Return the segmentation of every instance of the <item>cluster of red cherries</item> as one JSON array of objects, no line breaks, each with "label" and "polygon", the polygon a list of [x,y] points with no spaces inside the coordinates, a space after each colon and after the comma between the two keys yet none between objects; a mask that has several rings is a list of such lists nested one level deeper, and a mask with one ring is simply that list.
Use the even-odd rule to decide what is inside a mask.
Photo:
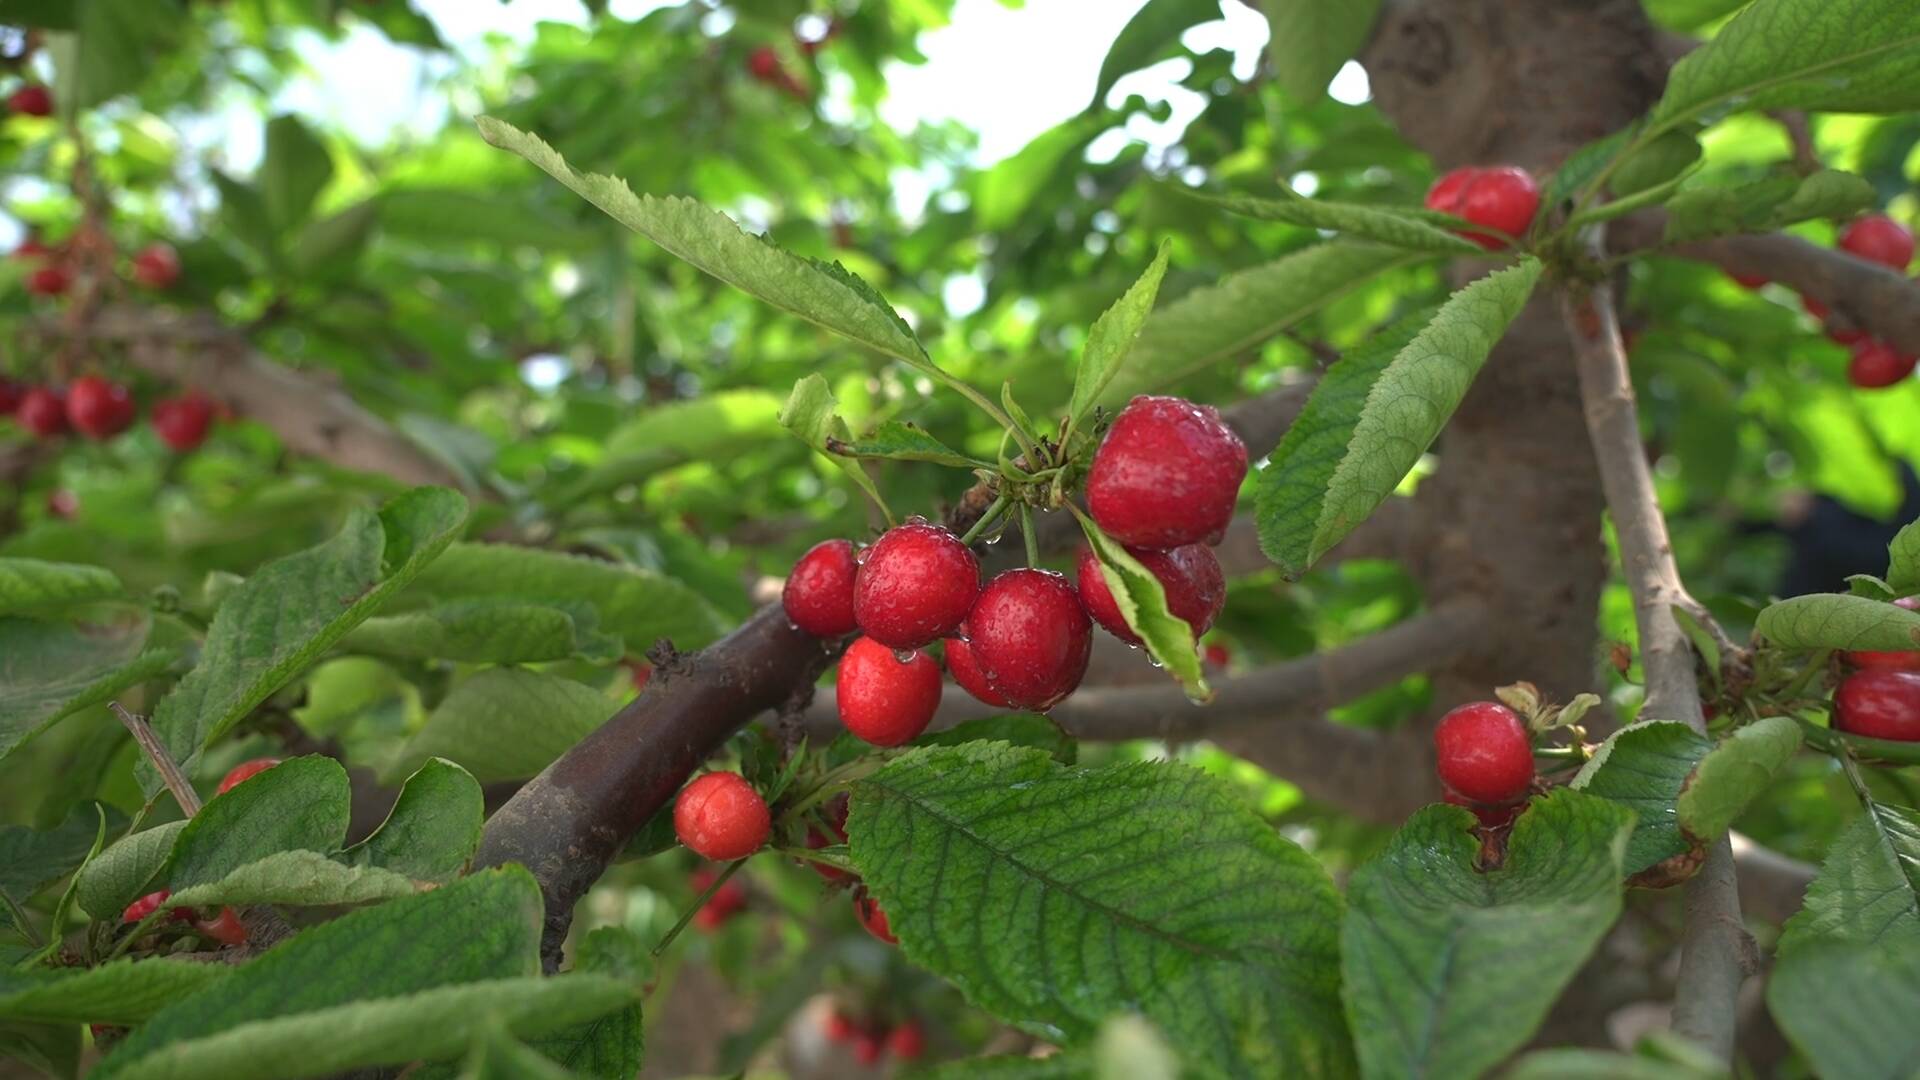
[{"label": "cluster of red cherries", "polygon": [[[1842,651],[1841,660],[1851,671],[1838,683],[1832,699],[1832,724],[1838,730],[1858,736],[1904,742],[1920,742],[1920,650],[1897,651]],[[1920,610],[1920,597],[1893,601],[1906,610]]]},{"label": "cluster of red cherries", "polygon": [[[27,386],[0,376],[0,416],[12,416],[21,427],[42,440],[53,440],[73,430],[92,440],[106,441],[129,429],[137,417],[138,408],[127,386],[98,375],[90,374],[79,377],[66,386]],[[155,402],[149,418],[157,435],[168,446],[179,453],[194,450],[203,443],[220,408],[216,402],[196,389]]]},{"label": "cluster of red cherries", "polygon": [[[213,916],[204,919],[190,907],[175,907],[167,914],[171,921],[190,924],[200,935],[224,945],[235,946],[245,943],[249,933],[233,907],[223,907]],[[250,760],[235,766],[223,777],[216,790],[216,798],[227,793],[240,784],[279,764],[281,759],[267,757]],[[122,924],[137,924],[148,918],[165,905],[172,891],[164,888],[138,898],[123,910]]]},{"label": "cluster of red cherries", "polygon": [[924,1054],[926,1041],[924,1028],[917,1019],[909,1018],[891,1026],[879,1018],[863,1020],[837,1008],[827,1013],[823,1023],[823,1032],[830,1042],[849,1044],[855,1060],[863,1066],[873,1066],[888,1054],[903,1062],[913,1062]]},{"label": "cluster of red cherries", "polygon": [[[49,245],[31,236],[14,249],[13,258],[34,264],[25,277],[24,286],[30,294],[50,298],[63,297],[75,281],[75,248],[72,244]],[[162,291],[171,288],[182,276],[182,266],[175,248],[163,242],[148,244],[129,259],[128,270],[133,281],[149,290]]]},{"label": "cluster of red cherries", "polygon": [[[1850,382],[1858,388],[1871,389],[1890,387],[1909,377],[1916,368],[1916,357],[1899,353],[1891,346],[1857,329],[1845,329],[1828,324],[1830,309],[1814,297],[1801,296],[1802,309],[1825,325],[1828,338],[1853,350],[1847,371]],[[1915,254],[1915,239],[1910,229],[1885,215],[1875,214],[1861,217],[1847,226],[1840,234],[1838,247],[1859,258],[1904,273]],[[1733,275],[1735,282],[1754,290],[1768,283],[1766,277]]]}]

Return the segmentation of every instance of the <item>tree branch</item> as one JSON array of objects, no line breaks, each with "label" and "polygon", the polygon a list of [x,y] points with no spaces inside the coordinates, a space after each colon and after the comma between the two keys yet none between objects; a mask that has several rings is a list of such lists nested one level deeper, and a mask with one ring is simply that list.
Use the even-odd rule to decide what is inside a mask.
[{"label": "tree branch", "polygon": [[[1640,437],[1636,408],[1610,287],[1603,282],[1583,293],[1563,291],[1562,308],[1575,351],[1587,422],[1608,507],[1617,534],[1624,574],[1633,597],[1646,689],[1642,716],[1682,720],[1697,732],[1706,733],[1690,642],[1671,611],[1675,605],[1696,606],[1681,585]],[[1724,1061],[1732,1060],[1738,992],[1746,976],[1751,944],[1742,925],[1734,866],[1726,838],[1709,847],[1704,864],[1684,889],[1685,924],[1673,1027]]]},{"label": "tree branch", "polygon": [[131,362],[143,370],[184,385],[204,387],[244,415],[273,429],[290,450],[348,469],[385,475],[407,485],[432,484],[459,488],[466,486],[456,473],[333,386],[268,359],[239,334],[206,314],[126,308],[104,309],[85,326],[89,338],[126,344]]}]

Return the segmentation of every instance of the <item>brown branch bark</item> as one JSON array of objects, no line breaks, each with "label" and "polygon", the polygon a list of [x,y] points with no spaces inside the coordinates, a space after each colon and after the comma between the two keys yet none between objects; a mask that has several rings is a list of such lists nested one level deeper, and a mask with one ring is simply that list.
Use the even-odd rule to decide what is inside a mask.
[{"label": "brown branch bark", "polygon": [[[1640,438],[1637,412],[1610,287],[1603,283],[1584,293],[1564,291],[1561,305],[1574,347],[1587,423],[1606,499],[1618,539],[1624,573],[1633,597],[1646,689],[1642,716],[1681,720],[1700,733],[1706,733],[1690,642],[1672,613],[1675,605],[1697,608],[1682,586]],[[1700,871],[1684,887],[1685,924],[1673,1028],[1724,1061],[1732,1061],[1738,997],[1752,947],[1741,920],[1737,882],[1729,843],[1725,838],[1710,846]]]},{"label": "brown branch bark", "polygon": [[202,387],[243,415],[271,427],[289,449],[347,469],[385,475],[407,485],[433,484],[460,488],[466,486],[452,470],[333,386],[273,361],[252,347],[245,337],[207,314],[113,307],[102,311],[85,326],[88,339],[124,343],[131,362],[140,369],[184,385]]}]

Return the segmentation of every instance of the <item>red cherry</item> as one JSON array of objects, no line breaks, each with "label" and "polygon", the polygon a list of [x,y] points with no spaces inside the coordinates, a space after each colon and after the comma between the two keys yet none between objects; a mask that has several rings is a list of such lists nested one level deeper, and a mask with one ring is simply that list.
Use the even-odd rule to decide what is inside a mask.
[{"label": "red cherry", "polygon": [[21,403],[28,389],[25,385],[9,379],[4,376],[0,376],[0,415],[12,415]]},{"label": "red cherry", "polygon": [[225,794],[242,783],[278,765],[282,759],[271,757],[264,757],[250,760],[237,765],[227,772],[216,788],[216,796]]},{"label": "red cherry", "polygon": [[766,802],[747,780],[738,773],[719,771],[694,778],[679,795],[674,806],[674,821],[676,833],[683,844],[705,858],[715,861],[731,861],[751,855],[766,842],[770,829],[770,815]]},{"label": "red cherry", "polygon": [[1502,828],[1512,823],[1524,807],[1524,803],[1518,802],[1503,806],[1492,806],[1476,802],[1449,789],[1443,789],[1443,801],[1449,804],[1467,808],[1472,811],[1483,827],[1490,829]]},{"label": "red cherry", "polygon": [[764,82],[777,81],[783,73],[783,68],[777,53],[773,47],[764,45],[755,48],[749,53],[747,66],[754,79]]},{"label": "red cherry", "polygon": [[1446,787],[1475,802],[1496,805],[1512,802],[1528,792],[1534,773],[1530,734],[1523,720],[1511,710],[1497,702],[1476,702],[1457,707],[1442,717],[1434,732],[1438,772]]},{"label": "red cherry", "polygon": [[1850,675],[1841,681],[1833,696],[1833,726],[1842,731],[1866,737],[1902,741],[1920,741],[1920,673],[1901,670],[1864,670]]},{"label": "red cherry", "polygon": [[866,930],[877,939],[888,944],[897,944],[897,939],[891,931],[889,922],[885,913],[874,899],[863,891],[854,896],[854,908],[856,916]]},{"label": "red cherry", "polygon": [[[1162,585],[1170,613],[1186,621],[1196,637],[1208,631],[1225,603],[1225,582],[1218,560],[1209,547],[1191,543],[1165,552],[1142,549],[1128,549]],[[1119,639],[1138,646],[1142,640],[1128,627],[1092,549],[1083,545],[1078,556],[1076,581],[1081,599],[1093,619]]]},{"label": "red cherry", "polygon": [[194,922],[194,926],[202,934],[227,946],[237,946],[245,943],[248,938],[248,930],[233,907],[222,907],[218,914],[212,919]]},{"label": "red cherry", "polygon": [[887,1049],[894,1056],[904,1061],[911,1061],[920,1057],[925,1051],[925,1035],[923,1027],[917,1020],[910,1019],[891,1029],[887,1039]]},{"label": "red cherry", "polygon": [[1206,663],[1214,667],[1224,669],[1230,665],[1232,653],[1229,647],[1223,643],[1216,642],[1207,644],[1204,648],[1203,655]]},{"label": "red cherry", "polygon": [[1899,354],[1890,346],[1878,340],[1866,340],[1855,346],[1848,367],[1848,379],[1854,386],[1865,389],[1882,388],[1897,384],[1912,374],[1916,365],[1916,357]]},{"label": "red cherry", "polygon": [[151,289],[162,290],[169,288],[178,280],[182,272],[180,260],[174,248],[164,243],[156,243],[148,246],[133,256],[132,265],[134,279],[140,284]]},{"label": "red cherry", "polygon": [[80,506],[78,496],[70,490],[62,488],[49,491],[46,501],[47,512],[54,517],[63,520],[70,520],[77,516]]},{"label": "red cherry", "polygon": [[1086,486],[1088,509],[1099,527],[1126,546],[1163,550],[1199,541],[1216,542],[1231,520],[1238,491],[1247,470],[1247,450],[1238,436],[1223,423],[1216,409],[1174,397],[1136,396],[1117,416],[1094,455]]},{"label": "red cherry", "polygon": [[1905,226],[1885,215],[1875,214],[1861,217],[1849,225],[1839,236],[1839,247],[1862,259],[1903,271],[1912,260],[1916,248],[1913,233]]},{"label": "red cherry", "polygon": [[1824,332],[1829,339],[1837,344],[1850,347],[1870,340],[1870,336],[1866,331],[1858,329],[1844,329],[1830,323],[1825,326]]},{"label": "red cherry", "polygon": [[[170,890],[163,889],[144,895],[129,904],[123,911],[123,923],[137,923],[147,918],[157,911],[170,896]],[[178,907],[174,912],[175,917],[187,909]]]},{"label": "red cherry", "polygon": [[967,621],[972,656],[992,687],[1016,707],[1038,711],[1048,710],[1078,687],[1089,661],[1092,623],[1075,590],[1061,573],[1021,567],[996,576],[981,593]]},{"label": "red cherry", "polygon": [[[1499,166],[1482,170],[1467,186],[1463,194],[1460,216],[1475,224],[1491,227],[1513,236],[1524,236],[1532,222],[1540,204],[1540,189],[1531,174],[1515,166]],[[1488,250],[1498,250],[1508,245],[1505,240],[1483,234],[1468,233],[1468,238]]]},{"label": "red cherry", "polygon": [[29,292],[35,295],[51,297],[65,294],[71,283],[71,275],[64,267],[57,265],[43,265],[31,271],[26,277],[26,287]]},{"label": "red cherry", "polygon": [[67,417],[72,426],[83,434],[95,440],[104,440],[125,431],[136,419],[136,407],[130,393],[124,386],[95,375],[87,375],[75,380],[69,387],[66,400]]},{"label": "red cherry", "polygon": [[27,391],[13,413],[17,421],[31,433],[43,439],[53,438],[65,432],[68,427],[65,398],[61,390],[48,387],[35,387]]},{"label": "red cherry", "polygon": [[53,110],[53,102],[50,90],[45,85],[26,85],[15,90],[8,98],[8,108],[12,113],[42,117],[50,116]]},{"label": "red cherry", "polygon": [[1769,278],[1759,275],[1746,275],[1734,273],[1729,273],[1730,277],[1739,285],[1750,290],[1757,290],[1770,282]]},{"label": "red cherry", "polygon": [[944,639],[945,659],[948,672],[959,686],[981,702],[998,708],[1012,708],[1012,702],[995,690],[980,667],[967,638],[968,628],[963,624],[960,636]]},{"label": "red cherry", "polygon": [[1450,171],[1438,178],[1429,189],[1424,200],[1424,205],[1429,209],[1460,216],[1465,190],[1479,170],[1470,167],[1461,167]]},{"label": "red cherry", "polygon": [[[1844,661],[1855,668],[1866,669],[1920,670],[1920,649],[1912,650],[1884,651],[1865,650],[1861,651],[1844,651],[1841,655]],[[1920,597],[1903,597],[1892,601],[1897,606],[1910,611],[1920,611]]]},{"label": "red cherry", "polygon": [[880,644],[897,649],[918,649],[955,631],[966,617],[979,591],[978,563],[973,553],[947,529],[916,520],[889,530],[864,552],[855,581],[854,608],[859,630]]},{"label": "red cherry", "polygon": [[853,1019],[836,1008],[827,1014],[823,1023],[823,1032],[828,1040],[834,1042],[844,1042],[853,1038],[858,1031],[858,1026]]},{"label": "red cherry", "polygon": [[214,414],[214,407],[211,401],[196,391],[191,391],[185,394],[156,402],[151,411],[150,422],[161,440],[172,449],[179,452],[192,451],[202,444],[211,426]]},{"label": "red cherry", "polygon": [[914,650],[904,662],[892,650],[869,637],[859,637],[848,648],[839,665],[836,687],[836,700],[841,722],[849,732],[875,746],[895,747],[918,737],[926,728],[939,706],[942,684],[939,666],[928,655]]},{"label": "red cherry", "polygon": [[857,628],[854,609],[855,583],[860,568],[854,544],[845,538],[822,541],[810,549],[796,562],[783,590],[783,604],[789,620],[811,636],[834,639],[852,632]]},{"label": "red cherry", "polygon": [[878,1032],[864,1031],[856,1035],[853,1044],[853,1056],[859,1064],[869,1066],[876,1064],[884,1054],[883,1036]]}]

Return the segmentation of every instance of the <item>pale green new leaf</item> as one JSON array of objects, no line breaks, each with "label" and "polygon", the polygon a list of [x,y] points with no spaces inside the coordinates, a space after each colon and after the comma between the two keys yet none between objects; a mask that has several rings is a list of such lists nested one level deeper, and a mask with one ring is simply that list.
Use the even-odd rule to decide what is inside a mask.
[{"label": "pale green new leaf", "polygon": [[1631,811],[1601,799],[1564,790],[1534,800],[1520,816],[1510,836],[1505,864],[1483,873],[1475,868],[1480,849],[1468,811],[1453,807],[1430,807],[1414,814],[1380,856],[1356,870],[1348,887],[1348,915],[1342,935],[1344,993],[1364,1076],[1481,1076],[1524,1045],[1617,916],[1622,903],[1621,860],[1632,824]]},{"label": "pale green new leaf", "polygon": [[1176,188],[1198,200],[1242,216],[1340,232],[1357,239],[1368,240],[1410,250],[1442,254],[1483,255],[1483,249],[1467,239],[1434,225],[1421,214],[1404,208],[1343,203],[1305,198],[1289,191],[1286,198],[1274,199],[1243,195],[1216,195]]},{"label": "pale green new leaf", "polygon": [[9,615],[97,600],[113,599],[122,595],[123,589],[117,577],[105,568],[24,558],[0,558],[0,615]]},{"label": "pale green new leaf", "polygon": [[1884,113],[1920,109],[1920,11],[1908,0],[1756,0],[1702,45],[1677,62],[1668,74],[1665,93],[1650,115],[1652,124],[1659,129],[1726,111],[1792,108],[1825,111]]},{"label": "pale green new leaf", "polygon": [[207,802],[178,835],[164,883],[176,892],[220,881],[247,864],[279,852],[297,850],[331,854],[341,847],[350,822],[349,783],[344,767],[336,760],[316,754],[286,760]]},{"label": "pale green new leaf", "polygon": [[834,453],[828,448],[834,442],[850,442],[848,427],[836,412],[837,403],[825,378],[817,372],[798,379],[779,416],[779,422],[809,447],[825,455],[878,505],[884,509],[885,505],[872,478],[857,459]]},{"label": "pale green new leaf", "polygon": [[1311,103],[1323,93],[1332,77],[1362,47],[1378,13],[1381,0],[1260,0],[1271,26],[1269,49],[1280,85],[1291,97],[1303,103]]},{"label": "pale green new leaf", "polygon": [[1127,363],[1108,386],[1100,401],[1106,404],[1123,403],[1138,394],[1154,391],[1189,375],[1236,360],[1310,314],[1358,288],[1383,272],[1432,259],[1432,253],[1410,252],[1386,246],[1337,241],[1301,249],[1272,262],[1230,274],[1214,284],[1192,290],[1155,310],[1135,342]]},{"label": "pale green new leaf", "polygon": [[1163,240],[1154,259],[1138,280],[1093,323],[1077,369],[1068,412],[1070,425],[1076,425],[1093,408],[1126,361],[1152,310],[1168,265],[1169,245]]},{"label": "pale green new leaf", "polygon": [[1846,218],[1875,205],[1876,195],[1872,185],[1863,177],[1834,170],[1821,170],[1803,178],[1785,173],[1739,184],[1701,183],[1684,187],[1667,202],[1668,214],[1663,243],[1676,244],[1718,235],[1772,231],[1797,222],[1819,218]]},{"label": "pale green new leaf", "polygon": [[478,117],[479,132],[490,144],[522,156],[617,220],[688,263],[776,307],[923,369],[934,370],[933,364],[904,321],[871,287],[844,269],[795,256],[743,231],[727,216],[687,198],[635,195],[620,178],[575,172],[552,146],[493,117]]},{"label": "pale green new leaf", "polygon": [[1725,833],[1752,802],[1766,792],[1770,784],[1801,747],[1803,739],[1799,725],[1790,717],[1774,716],[1740,727],[1715,746],[1697,765],[1675,804],[1679,826],[1689,835],[1707,843],[1718,839]]},{"label": "pale green new leaf", "polygon": [[[412,490],[389,501],[377,515],[356,509],[338,535],[316,547],[270,562],[232,590],[215,614],[198,665],[160,702],[152,725],[175,761],[190,772],[201,751],[329,649],[416,575],[454,540],[466,519],[467,501],[451,490],[427,487]],[[147,765],[140,770],[143,787],[150,796],[162,788],[157,773]]]},{"label": "pale green new leaf", "polygon": [[197,908],[218,905],[248,905],[323,906],[361,904],[409,895],[418,890],[415,882],[401,874],[371,866],[348,866],[312,850],[287,850],[239,866],[217,880],[173,891],[168,904]]},{"label": "pale green new leaf", "polygon": [[447,882],[466,868],[476,850],[484,823],[484,797],[478,782],[467,770],[443,758],[431,758],[407,779],[394,806],[381,826],[370,837],[344,852],[351,864],[381,867],[420,881]]},{"label": "pale green new leaf", "polygon": [[231,969],[225,965],[159,959],[118,961],[87,969],[74,968],[13,970],[0,968],[0,1019],[63,1023],[101,1023],[125,1025],[139,1024],[170,1003],[219,982]]},{"label": "pale green new leaf", "polygon": [[1086,769],[1062,768],[1041,750],[981,742],[909,751],[855,786],[848,826],[852,859],[885,911],[907,957],[954,982],[976,1005],[1055,1042],[1083,1043],[1115,1012],[1138,1011],[1156,1024],[1186,1061],[1232,1076],[1346,1076],[1353,1071],[1351,1048],[1337,1001],[1339,897],[1315,860],[1281,837],[1220,781],[1187,766],[1155,762]]},{"label": "pale green new leaf", "polygon": [[1213,694],[1205,679],[1194,631],[1187,622],[1170,612],[1161,582],[1120,543],[1107,536],[1091,519],[1075,511],[1083,530],[1100,563],[1101,572],[1115,603],[1130,628],[1139,636],[1152,657],[1180,682],[1188,697],[1197,702],[1210,700]]},{"label": "pale green new leaf", "polygon": [[830,454],[844,457],[918,461],[963,468],[986,467],[989,463],[979,461],[951,449],[920,427],[910,422],[888,420],[880,422],[865,438],[843,440],[829,436],[825,445]]},{"label": "pale green new leaf", "polygon": [[578,659],[593,663],[611,663],[623,655],[621,639],[596,632],[597,615],[592,607],[576,604],[570,609],[509,598],[484,598],[440,604],[422,610],[368,619],[342,640],[341,649],[362,654],[420,660],[448,660],[467,663],[531,663]]},{"label": "pale green new leaf", "polygon": [[615,704],[596,689],[568,679],[520,668],[494,668],[480,671],[456,683],[399,755],[399,769],[437,756],[456,762],[482,783],[532,777],[613,714]]},{"label": "pale green new leaf", "polygon": [[670,452],[677,461],[693,457],[709,457],[731,447],[759,442],[779,433],[778,417],[783,403],[777,395],[758,388],[725,390],[691,399],[667,402],[640,411],[609,434],[604,444],[609,459]]},{"label": "pale green new leaf", "polygon": [[155,877],[170,858],[174,845],[187,823],[175,820],[123,838],[107,847],[83,868],[76,877],[77,895],[81,909],[96,919],[117,919],[129,903],[152,890]]},{"label": "pale green new leaf", "polygon": [[1889,544],[1889,565],[1885,581],[1895,597],[1903,597],[1920,592],[1920,521],[1904,526]]},{"label": "pale green new leaf", "polygon": [[1844,594],[1811,594],[1779,601],[1762,610],[1756,620],[1756,631],[1773,643],[1786,648],[1896,651],[1920,648],[1920,615],[1881,601]]}]

